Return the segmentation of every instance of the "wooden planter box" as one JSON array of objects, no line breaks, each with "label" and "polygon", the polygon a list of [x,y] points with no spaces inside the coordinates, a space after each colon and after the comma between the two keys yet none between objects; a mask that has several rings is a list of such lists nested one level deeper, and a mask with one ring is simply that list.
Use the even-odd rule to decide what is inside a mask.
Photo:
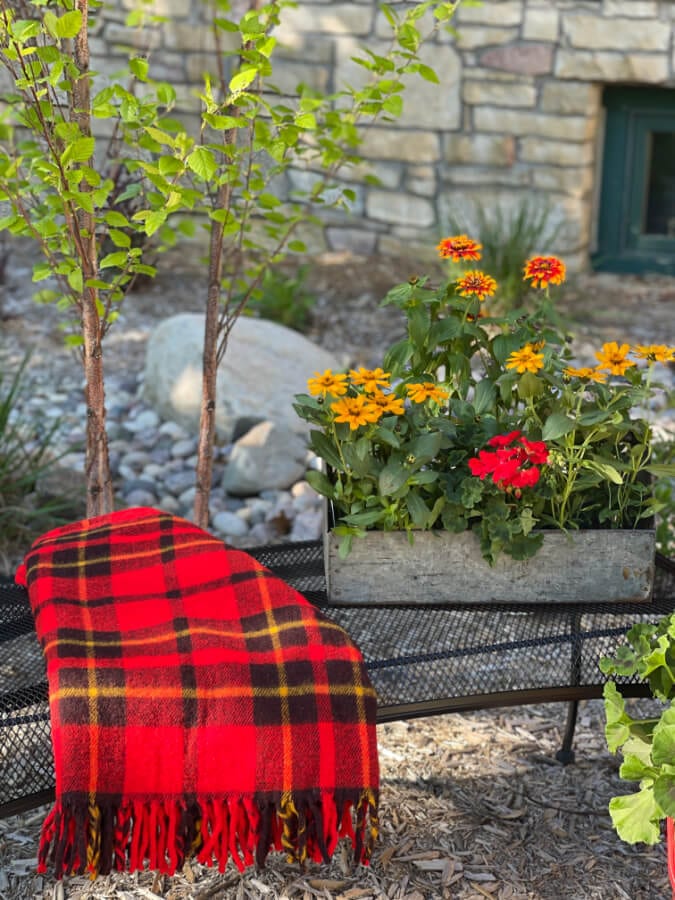
[{"label": "wooden planter box", "polygon": [[325,563],[329,600],[334,605],[393,605],[521,603],[530,604],[646,602],[650,600],[653,580],[655,548],[655,532],[651,530],[587,530],[567,534],[556,531],[547,531],[541,548],[533,558],[521,562],[503,554],[492,568],[482,556],[478,538],[471,532],[452,534],[442,531],[416,532],[411,546],[405,532],[369,531],[363,538],[353,538],[351,553],[343,561],[338,554],[340,538],[328,530],[325,535]]}]

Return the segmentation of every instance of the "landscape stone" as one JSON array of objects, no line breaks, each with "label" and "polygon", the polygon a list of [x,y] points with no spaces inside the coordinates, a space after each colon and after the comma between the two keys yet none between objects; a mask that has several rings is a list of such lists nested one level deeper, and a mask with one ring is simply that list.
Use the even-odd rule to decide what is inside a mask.
[{"label": "landscape stone", "polygon": [[235,513],[227,511],[223,511],[214,516],[212,521],[212,525],[215,531],[225,535],[240,537],[246,535],[248,531],[248,527],[244,519]]},{"label": "landscape stone", "polygon": [[289,487],[301,478],[306,470],[306,460],[307,452],[305,440],[289,429],[268,420],[256,426],[240,439],[234,446],[222,480],[222,488],[231,496],[248,496],[257,494],[264,489],[284,489]]},{"label": "landscape stone", "polygon": [[[229,339],[227,351],[218,371],[217,386],[216,426],[220,439],[230,442],[237,419],[253,415],[282,424],[288,429],[306,434],[308,424],[296,414],[292,405],[295,394],[307,392],[307,379],[317,371],[340,368],[335,357],[297,332],[267,320],[242,316],[235,324]],[[162,418],[177,422],[192,435],[197,434],[201,403],[202,355],[204,315],[185,313],[166,319],[153,332],[148,341],[145,370],[144,398]]]}]

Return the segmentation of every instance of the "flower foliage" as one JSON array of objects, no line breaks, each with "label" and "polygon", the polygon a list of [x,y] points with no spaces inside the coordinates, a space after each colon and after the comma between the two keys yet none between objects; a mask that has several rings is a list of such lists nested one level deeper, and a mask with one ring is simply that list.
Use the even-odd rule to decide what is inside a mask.
[{"label": "flower foliage", "polygon": [[490,315],[490,299],[499,288],[493,278],[475,268],[482,245],[464,234],[443,239],[437,249],[440,256],[468,266],[464,275],[435,287],[419,277],[391,289],[382,303],[399,307],[405,318],[406,336],[389,348],[380,368],[351,370],[348,374],[316,373],[308,382],[309,393],[296,396],[295,410],[312,425],[310,447],[327,465],[327,472],[313,471],[307,475],[314,487],[331,501],[346,553],[352,537],[369,528],[388,530],[442,528],[457,533],[471,528],[479,536],[484,556],[492,563],[501,551],[520,559],[533,555],[542,542],[542,528],[636,528],[659,509],[650,487],[650,475],[665,473],[651,462],[651,427],[634,410],[648,408],[655,366],[675,359],[673,347],[606,342],[596,353],[596,367],[576,365],[550,296],[550,287],[563,283],[565,263],[553,256],[528,259],[522,275],[541,290],[541,301],[533,312],[515,310],[501,316]]}]

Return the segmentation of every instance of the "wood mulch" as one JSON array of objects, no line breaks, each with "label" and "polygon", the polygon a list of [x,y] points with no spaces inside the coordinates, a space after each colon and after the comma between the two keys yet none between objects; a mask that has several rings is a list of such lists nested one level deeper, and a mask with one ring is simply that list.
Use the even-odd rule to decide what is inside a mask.
[{"label": "wood mulch", "polygon": [[606,809],[612,795],[629,792],[618,776],[618,761],[607,752],[603,734],[604,714],[600,700],[581,703],[575,748],[578,761],[566,768],[554,760],[565,715],[564,703],[450,715],[378,726],[381,768],[381,836],[371,867],[352,868],[348,847],[341,844],[330,866],[311,866],[304,872],[286,862],[281,854],[272,854],[265,869],[239,874],[231,863],[223,874],[194,864],[172,879],[152,873],[118,874],[92,881],[81,876],[60,883],[34,873],[38,836],[45,808],[0,821],[0,899],[23,900],[118,898],[122,900],[188,900],[227,898],[234,900],[403,900],[562,900],[661,900],[669,896],[665,845],[631,847],[618,840]]}]

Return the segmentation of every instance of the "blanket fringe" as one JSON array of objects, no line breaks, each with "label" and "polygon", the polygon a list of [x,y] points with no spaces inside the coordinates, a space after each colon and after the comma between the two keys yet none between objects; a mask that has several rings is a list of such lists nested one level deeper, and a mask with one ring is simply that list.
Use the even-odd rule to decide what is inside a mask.
[{"label": "blanket fringe", "polygon": [[44,822],[38,855],[38,871],[44,873],[50,865],[56,877],[87,873],[93,878],[114,870],[132,872],[146,867],[170,875],[181,869],[187,858],[194,857],[202,864],[215,865],[223,872],[230,857],[240,871],[254,863],[262,867],[270,850],[284,850],[289,861],[304,865],[307,860],[328,862],[340,838],[347,837],[352,841],[355,861],[368,865],[378,833],[378,791],[367,789],[360,792],[288,792],[276,797],[198,798],[191,802],[166,800],[126,801],[119,803],[58,801]]}]

